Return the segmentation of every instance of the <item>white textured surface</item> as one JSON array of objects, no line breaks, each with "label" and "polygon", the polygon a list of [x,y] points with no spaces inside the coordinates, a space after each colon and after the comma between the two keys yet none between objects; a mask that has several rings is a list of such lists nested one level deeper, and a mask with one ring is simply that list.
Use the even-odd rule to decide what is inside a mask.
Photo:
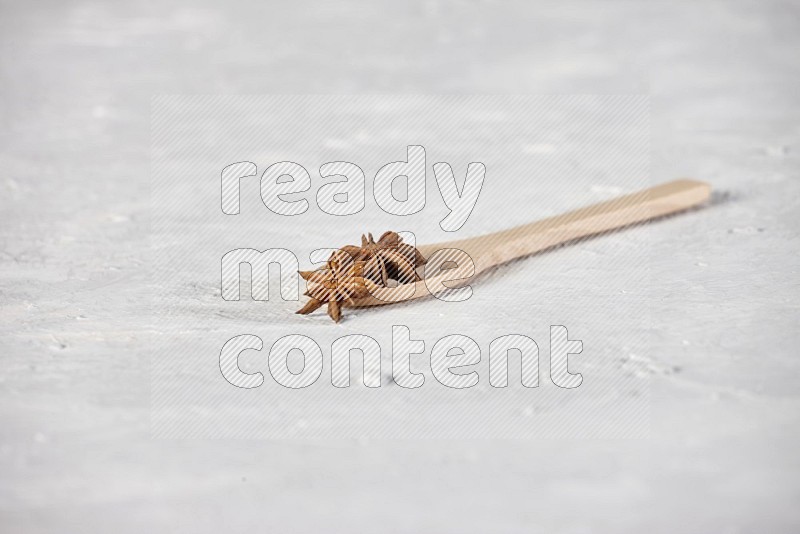
[{"label": "white textured surface", "polygon": [[[247,290],[239,301],[224,301],[220,295],[220,258],[231,249],[286,247],[306,269],[311,249],[357,242],[364,231],[412,230],[423,245],[504,229],[648,186],[649,128],[648,98],[639,96],[348,96],[327,97],[160,97],[153,111],[152,259],[158,334],[153,337],[153,433],[158,437],[462,438],[577,437],[633,438],[647,436],[648,428],[649,278],[650,249],[649,228],[640,227],[508,265],[479,277],[469,300],[455,303],[431,300],[368,310],[347,310],[343,321],[335,326],[323,311],[302,318],[292,313],[302,304],[278,299],[275,271],[270,302],[251,301]],[[292,333],[309,336],[329,354],[332,341],[344,335],[368,334],[382,346],[384,387],[377,391],[356,386],[345,392],[331,387],[329,364],[318,381],[301,391],[277,387],[264,362],[274,341]],[[312,175],[309,210],[296,216],[279,216],[265,208],[260,196],[258,175],[240,180],[241,212],[233,217],[220,212],[219,170],[244,156],[257,161],[262,172],[275,160],[291,158],[307,167]],[[423,210],[403,217],[384,212],[373,199],[373,177],[384,164],[406,156],[406,142],[426,147],[427,193]],[[537,391],[521,387],[518,376],[507,391],[489,385],[489,342],[505,334],[524,334],[538,341],[543,378]],[[447,161],[461,174],[472,159],[486,164],[487,178],[468,222],[457,233],[444,232],[438,224],[447,211],[430,168],[436,161]],[[367,205],[358,214],[335,218],[318,208],[313,195],[322,180],[315,171],[323,161],[355,160],[367,176]],[[474,370],[484,378],[472,389],[454,392],[431,377],[429,355],[437,340],[451,334],[469,335],[485,354]],[[587,351],[571,368],[587,373],[587,382],[573,392],[557,387],[549,380],[550,324],[570,327],[573,339],[585,340]],[[238,390],[220,378],[218,355],[224,343],[240,333],[260,336],[267,350],[242,354],[239,361],[245,371],[266,373],[267,384],[257,390]],[[428,370],[426,383],[416,391],[392,386],[392,325],[407,325],[413,339],[425,342],[426,353],[411,357],[414,372]],[[531,144],[548,145],[552,153],[529,152]],[[354,358],[354,376],[361,358]]]},{"label": "white textured surface", "polygon": [[[800,115],[796,87],[800,84],[798,8],[795,2],[540,2],[327,3],[313,7],[232,2],[225,4],[164,2],[135,4],[77,3],[1,4],[0,21],[2,94],[0,267],[2,372],[0,376],[0,530],[11,532],[276,531],[632,531],[796,531],[800,524],[798,355],[798,254]],[[324,93],[328,92],[583,93],[649,93],[652,98],[652,179],[656,182],[686,175],[710,181],[721,194],[712,208],[651,227],[651,353],[646,355],[652,396],[651,439],[623,441],[154,441],[149,437],[149,335],[158,335],[158,322],[147,314],[149,105],[153,93]],[[600,240],[558,253],[604,256]],[[508,280],[525,273],[521,264],[512,265]]]}]

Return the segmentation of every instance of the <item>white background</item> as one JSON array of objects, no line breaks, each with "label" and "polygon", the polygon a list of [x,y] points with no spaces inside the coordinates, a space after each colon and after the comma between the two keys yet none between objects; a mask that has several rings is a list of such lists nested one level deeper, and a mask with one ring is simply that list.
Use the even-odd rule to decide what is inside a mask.
[{"label": "white background", "polygon": [[[220,294],[220,262],[225,253],[238,249],[283,248],[296,255],[302,269],[310,269],[311,250],[360,242],[361,232],[412,231],[421,245],[490,233],[565,212],[570,209],[649,187],[649,103],[647,97],[610,95],[478,96],[420,96],[190,97],[155,97],[153,106],[152,227],[152,292],[158,335],[151,336],[153,433],[161,438],[523,438],[562,437],[647,438],[649,429],[650,277],[651,229],[643,226],[508,265],[477,278],[466,302],[444,302],[436,299],[367,310],[345,310],[342,323],[335,325],[323,310],[304,318],[293,314],[307,300],[282,301],[277,274],[273,268],[268,302],[251,300],[249,284],[265,285],[266,273],[242,267],[240,301],[224,300]],[[399,217],[380,208],[373,195],[373,178],[383,165],[407,158],[407,143],[425,147],[425,207],[416,213]],[[318,380],[301,391],[278,386],[266,366],[271,344],[290,333],[308,336],[324,349],[324,371]],[[444,232],[439,226],[447,211],[431,166],[448,161],[461,185],[470,161],[480,161],[487,169],[479,197],[466,223],[457,232]],[[476,387],[458,392],[439,384],[431,373],[430,354],[436,341],[453,333],[470,337],[481,347],[480,364],[469,368],[480,376]],[[355,162],[366,175],[364,209],[347,216],[331,216],[317,206],[316,193],[324,182],[317,169],[327,161]],[[371,336],[382,346],[381,391],[364,388],[360,355],[353,355],[350,391],[331,387],[330,347],[335,339],[354,334]],[[522,388],[518,354],[509,359],[510,388],[501,391],[489,385],[489,343],[506,334],[526,335],[539,345],[540,389]],[[309,202],[307,212],[285,217],[266,209],[259,191],[260,176],[272,162],[295,161],[311,174],[311,190],[286,197]],[[571,392],[550,381],[550,325],[564,325],[586,345],[586,352],[572,358],[571,371],[586,374],[585,384]],[[247,372],[267,375],[264,386],[250,391],[233,387],[220,376],[219,353],[227,340],[244,333],[262,338],[263,350],[242,353],[238,364]],[[413,391],[393,385],[393,359],[402,357],[392,344],[392,325],[408,326],[412,338],[425,342],[425,353],[411,357],[411,371],[428,375],[423,386]],[[220,207],[220,169],[243,158],[257,161],[258,173],[239,181],[240,213],[224,214]],[[291,267],[284,277],[299,277]],[[294,371],[303,369],[300,353]]]},{"label": "white background", "polygon": [[[800,524],[798,468],[798,194],[799,107],[798,8],[795,2],[395,2],[302,4],[261,2],[183,3],[168,0],[133,4],[96,2],[4,3],[0,6],[1,102],[0,349],[0,517],[3,532],[411,531],[416,532],[544,531],[549,532],[796,531]],[[652,182],[687,176],[707,180],[721,193],[712,208],[651,226],[651,353],[639,355],[651,380],[651,439],[512,441],[473,440],[171,441],[150,438],[150,336],[164,335],[148,312],[150,100],[156,93],[640,93],[652,96]],[[502,268],[489,281],[508,293],[534,277],[540,257]],[[587,255],[603,258],[608,243],[601,239],[558,251],[546,261],[566,266]],[[553,212],[571,206],[555,199]]]}]

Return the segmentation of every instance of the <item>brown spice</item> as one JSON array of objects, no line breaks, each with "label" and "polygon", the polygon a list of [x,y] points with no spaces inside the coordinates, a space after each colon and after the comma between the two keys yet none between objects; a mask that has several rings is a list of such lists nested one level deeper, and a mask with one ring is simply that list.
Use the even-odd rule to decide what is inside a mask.
[{"label": "brown spice", "polygon": [[363,298],[376,289],[387,286],[390,279],[402,284],[414,282],[420,279],[415,269],[426,263],[425,257],[414,247],[402,242],[402,238],[395,232],[387,231],[376,242],[371,234],[362,237],[361,246],[348,245],[332,253],[324,267],[315,271],[300,271],[300,275],[308,282],[308,290],[305,294],[311,298],[296,314],[309,314],[327,303],[329,316],[337,323],[341,317],[341,302],[346,301],[352,302],[354,298]]}]

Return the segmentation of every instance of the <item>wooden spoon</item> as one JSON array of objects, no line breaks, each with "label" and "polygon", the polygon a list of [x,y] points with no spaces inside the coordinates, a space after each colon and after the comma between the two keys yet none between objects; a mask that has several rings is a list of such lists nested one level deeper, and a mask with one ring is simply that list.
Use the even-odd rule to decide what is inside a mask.
[{"label": "wooden spoon", "polygon": [[[693,180],[681,179],[533,223],[481,236],[417,247],[428,260],[424,280],[391,288],[376,289],[371,296],[342,303],[348,307],[376,306],[412,300],[464,285],[477,275],[495,266],[581,238],[619,229],[648,220],[682,211],[706,202],[710,197],[711,189],[708,184]],[[442,270],[448,261],[457,266]]]}]

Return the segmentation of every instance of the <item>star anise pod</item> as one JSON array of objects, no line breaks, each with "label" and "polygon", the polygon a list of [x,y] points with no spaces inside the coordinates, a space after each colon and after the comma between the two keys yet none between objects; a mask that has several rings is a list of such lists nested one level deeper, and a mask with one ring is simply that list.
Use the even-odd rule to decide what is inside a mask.
[{"label": "star anise pod", "polygon": [[328,268],[312,271],[301,271],[300,275],[308,282],[308,290],[305,294],[311,298],[308,303],[295,313],[302,314],[309,314],[327,303],[329,316],[337,323],[341,317],[341,302],[364,297],[368,295],[379,286],[369,279],[364,277],[363,272],[365,265],[364,261],[354,262],[350,259],[351,267],[344,269],[334,262],[329,261]]},{"label": "star anise pod", "polygon": [[376,243],[371,233],[366,236],[362,235],[361,255],[367,262],[365,269],[366,276],[376,281],[380,281],[381,285],[387,288],[389,279],[395,280],[401,283],[409,283],[420,279],[416,272],[416,268],[426,263],[425,257],[414,247],[402,242],[402,238],[396,232],[386,231]]},{"label": "star anise pod", "polygon": [[376,242],[371,234],[362,235],[361,247],[349,245],[333,252],[326,264],[325,268],[315,271],[300,271],[301,276],[308,281],[309,291],[305,294],[312,299],[296,313],[309,314],[327,302],[329,315],[338,322],[341,316],[341,302],[367,296],[374,288],[387,287],[390,279],[403,283],[409,283],[420,279],[415,269],[427,262],[415,247],[402,242],[402,238],[395,232],[388,231]]}]

